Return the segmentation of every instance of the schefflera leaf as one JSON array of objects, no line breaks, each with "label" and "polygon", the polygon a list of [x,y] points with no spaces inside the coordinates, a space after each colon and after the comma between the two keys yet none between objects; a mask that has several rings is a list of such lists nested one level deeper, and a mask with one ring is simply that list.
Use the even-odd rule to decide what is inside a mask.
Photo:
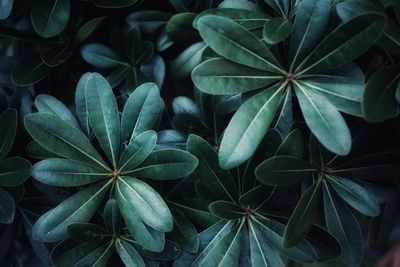
[{"label": "schefflera leaf", "polygon": [[[246,206],[240,202],[247,193],[255,192],[251,189],[256,189],[260,186],[254,180],[251,188],[244,187],[245,182],[241,179],[251,179],[247,177],[235,177],[227,170],[222,169],[219,165],[216,151],[202,138],[193,134],[188,137],[187,149],[199,158],[199,164],[194,173],[199,183],[204,184],[205,189],[211,191],[215,200],[209,204],[209,210],[221,220],[206,228],[199,236],[200,241],[197,253],[182,252],[180,257],[174,263],[173,267],[196,266],[250,266],[254,267],[263,266],[275,266],[280,267],[284,266],[280,253],[297,262],[309,263],[330,258],[315,247],[321,246],[321,243],[313,243],[312,238],[304,240],[294,247],[288,249],[283,245],[285,225],[272,216],[265,215],[261,209],[256,207],[260,204],[256,198],[248,197]],[[289,143],[293,144],[293,138],[297,140],[298,131],[293,131],[290,138],[287,138],[277,150],[277,154],[286,154],[285,147]],[[254,172],[254,165],[247,163],[248,173]],[[236,188],[237,181],[242,184],[240,193]],[[259,193],[263,196],[269,191],[265,190]],[[201,197],[198,201],[208,201]],[[337,249],[332,255],[337,257]],[[262,198],[261,202],[265,203],[266,199]]]},{"label": "schefflera leaf", "polygon": [[[341,112],[354,116],[362,117],[361,105],[364,88],[364,76],[357,66],[350,63],[370,48],[379,38],[383,32],[386,22],[385,16],[372,10],[358,14],[327,32],[331,11],[331,0],[302,0],[291,11],[295,16],[291,37],[284,43],[279,43],[290,31],[289,25],[281,34],[269,29],[273,23],[287,25],[284,20],[272,20],[266,23],[262,38],[258,37],[251,31],[234,19],[214,13],[199,15],[196,25],[203,40],[218,56],[208,58],[192,70],[192,80],[198,89],[208,94],[221,95],[254,92],[235,113],[223,134],[218,156],[222,168],[230,169],[238,166],[251,157],[279,111],[287,109],[287,96],[291,95],[297,98],[305,121],[311,131],[326,148],[338,155],[347,155],[351,149],[351,134]],[[277,43],[270,50],[265,43]]]},{"label": "schefflera leaf", "polygon": [[[78,191],[57,206],[40,217],[33,227],[34,238],[47,242],[56,242],[68,237],[67,229],[70,224],[88,222],[108,194],[115,197],[113,208],[118,208],[122,216],[112,220],[119,220],[123,218],[134,241],[144,249],[155,252],[162,252],[165,242],[165,233],[173,229],[173,220],[170,210],[159,193],[152,188],[148,180],[165,180],[178,179],[189,175],[197,166],[198,162],[197,158],[188,152],[167,147],[161,150],[154,150],[157,140],[157,134],[152,129],[159,121],[163,106],[158,87],[152,83],[143,84],[130,95],[123,109],[121,118],[112,89],[104,77],[97,73],[86,73],[81,77],[77,88],[76,107],[79,120],[75,118],[64,105],[53,97],[42,95],[37,98],[36,102],[39,112],[25,116],[25,127],[37,143],[45,149],[61,157],[46,158],[34,165],[32,175],[37,180],[48,185],[63,187],[74,187]],[[96,148],[92,143],[91,137],[96,138]],[[97,147],[103,150],[98,152]]]},{"label": "schefflera leaf", "polygon": [[17,111],[11,107],[0,113],[0,200],[0,223],[4,223],[8,224],[13,222],[15,214],[15,203],[13,195],[7,188],[9,188],[21,185],[30,175],[31,169],[31,164],[26,160],[20,157],[12,157],[6,158],[13,145],[17,128]]}]

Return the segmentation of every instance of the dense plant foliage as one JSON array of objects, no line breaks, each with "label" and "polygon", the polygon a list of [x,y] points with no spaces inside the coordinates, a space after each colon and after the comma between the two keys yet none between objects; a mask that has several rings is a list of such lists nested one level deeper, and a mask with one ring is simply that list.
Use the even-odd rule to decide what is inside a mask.
[{"label": "dense plant foliage", "polygon": [[399,107],[400,103],[400,2],[396,0],[148,0],[81,0],[0,0],[0,266],[168,266],[273,267],[296,266],[373,266],[376,252],[387,248],[399,211],[400,143]]}]

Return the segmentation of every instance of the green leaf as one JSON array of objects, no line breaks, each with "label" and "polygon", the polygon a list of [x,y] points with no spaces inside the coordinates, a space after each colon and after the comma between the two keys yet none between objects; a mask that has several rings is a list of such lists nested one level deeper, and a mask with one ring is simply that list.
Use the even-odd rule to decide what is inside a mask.
[{"label": "green leaf", "polygon": [[282,16],[286,16],[289,10],[289,1],[285,0],[265,0],[265,2],[275,10],[275,12],[279,13]]},{"label": "green leaf", "polygon": [[90,136],[91,132],[91,127],[90,125],[88,113],[86,99],[86,92],[88,84],[88,80],[90,76],[90,73],[84,73],[86,74],[82,75],[78,82],[76,89],[75,96],[75,103],[76,113],[79,119],[81,125],[84,132],[87,136]]},{"label": "green leaf", "polygon": [[0,160],[0,186],[16,186],[20,185],[27,179],[28,179],[31,173],[31,166],[30,162],[22,158],[18,157],[14,157],[3,160]]},{"label": "green leaf", "polygon": [[274,45],[279,43],[284,40],[292,33],[292,29],[293,27],[290,21],[286,19],[277,17],[278,18],[273,18],[266,22],[263,29],[263,39],[266,43],[270,45]]},{"label": "green leaf", "polygon": [[191,45],[181,52],[171,63],[171,77],[177,80],[181,80],[189,77],[192,71],[197,65],[201,63],[202,56],[203,52],[207,47],[204,42],[198,42]]},{"label": "green leaf", "polygon": [[127,266],[132,267],[145,267],[145,264],[142,258],[139,253],[138,253],[134,247],[124,240],[120,239],[118,239],[115,243],[116,250],[124,264]]},{"label": "green leaf", "polygon": [[339,155],[346,155],[350,152],[351,146],[351,135],[345,121],[339,112],[324,96],[317,92],[310,90],[310,86],[302,82],[295,82],[294,87],[304,118],[311,131],[324,146],[331,151]]},{"label": "green leaf", "polygon": [[379,70],[368,80],[363,97],[362,108],[366,120],[370,122],[377,122],[386,120],[397,116],[399,112],[399,107],[397,101],[396,103],[395,95],[400,79],[399,65],[386,66]]},{"label": "green leaf", "polygon": [[149,259],[155,260],[160,262],[171,261],[175,259],[180,255],[181,251],[180,247],[174,242],[170,241],[171,240],[166,240],[164,248],[161,252],[154,252],[143,249],[142,249],[138,247],[138,252],[139,250],[140,254]]},{"label": "green leaf", "polygon": [[152,152],[146,159],[146,160],[135,169],[131,171],[127,172],[138,178],[142,178],[158,180],[165,180],[178,179],[187,176],[192,173],[197,166],[198,162],[197,158],[191,154],[183,150],[175,149],[169,148],[171,149],[162,149]]},{"label": "green leaf", "polygon": [[31,13],[31,17],[32,25],[36,32],[42,37],[47,38],[55,36],[62,32],[66,27],[68,23],[70,15],[70,0],[39,0],[33,7]]},{"label": "green leaf", "polygon": [[286,228],[284,234],[284,247],[292,247],[300,243],[305,237],[309,231],[311,227],[314,215],[317,209],[318,205],[318,199],[320,192],[320,180],[308,188],[301,197],[296,206],[289,220]]},{"label": "green leaf", "polygon": [[44,63],[50,67],[55,67],[60,65],[66,62],[71,56],[73,52],[73,48],[71,44],[64,44],[66,45],[59,46],[52,48],[46,50],[41,53],[41,59],[42,59]]},{"label": "green leaf", "polygon": [[133,140],[124,151],[122,154],[118,165],[121,172],[128,172],[135,169],[133,168],[140,164],[150,155],[154,148],[157,140],[157,135],[155,131],[150,130],[142,133]]},{"label": "green leaf", "polygon": [[213,15],[207,15],[199,19],[198,24],[199,32],[205,43],[211,47],[216,53],[228,59],[240,64],[258,69],[275,73],[284,73],[279,63],[267,47],[252,34],[233,21],[225,18]]},{"label": "green leaf", "polygon": [[[134,239],[131,242],[140,244],[144,248],[150,251],[159,252],[163,250],[165,242],[165,236],[164,232],[160,232],[146,226],[138,216],[136,212],[131,208],[131,204],[126,201],[119,201],[117,196],[118,205],[129,231]],[[126,240],[128,238],[123,238]]]},{"label": "green leaf", "polygon": [[345,64],[350,62],[368,50],[379,38],[383,32],[385,24],[385,17],[379,13],[371,13],[357,16],[342,24],[334,30],[323,40],[321,42],[305,61],[305,65],[301,69],[301,73],[319,73],[342,66]]},{"label": "green leaf", "polygon": [[103,150],[107,155],[114,167],[117,167],[117,163],[119,158],[120,140],[120,119],[116,100],[112,90],[105,78],[97,73],[91,73],[87,81],[86,100],[91,127],[99,142]]},{"label": "green leaf", "polygon": [[44,113],[37,113],[25,116],[25,126],[29,134],[43,147],[47,150],[72,160],[81,161],[97,167],[100,166],[105,170],[109,170],[106,164],[87,138],[82,132],[73,127],[55,115]]},{"label": "green leaf", "polygon": [[339,176],[342,177],[363,180],[366,181],[391,181],[400,177],[400,169],[398,160],[400,153],[395,151],[393,152],[384,152],[365,155],[345,162],[334,169],[330,172],[335,176]]},{"label": "green leaf", "polygon": [[193,134],[188,137],[187,144],[187,151],[191,153],[199,159],[199,163],[195,171],[195,175],[203,183],[205,187],[216,195],[223,199],[230,200],[234,202],[238,192],[232,176],[229,171],[223,169],[219,166],[218,159],[215,149],[206,141],[200,137]]},{"label": "green leaf", "polygon": [[0,189],[0,223],[9,224],[13,222],[15,214],[15,205],[14,201],[12,197],[8,192],[1,188]]},{"label": "green leaf", "polygon": [[398,211],[399,205],[398,201],[394,200],[395,201],[390,201],[384,204],[382,208],[382,211],[379,216],[372,218],[370,222],[368,234],[368,243],[371,248],[380,248],[385,247],[390,238],[392,232],[396,224],[397,213]]},{"label": "green leaf", "polygon": [[16,135],[17,125],[17,111],[14,109],[7,109],[0,114],[0,160],[5,158],[11,149],[13,145],[15,136]]},{"label": "green leaf", "polygon": [[281,76],[268,72],[252,68],[221,58],[211,58],[198,65],[192,72],[192,79],[195,85],[202,91],[209,94],[231,94],[242,93],[265,87],[282,78]]},{"label": "green leaf", "polygon": [[106,228],[108,231],[114,234],[118,234],[120,229],[121,221],[121,217],[117,202],[115,199],[109,199],[104,209],[104,215],[103,215]]},{"label": "green leaf", "polygon": [[258,225],[251,222],[249,224],[249,234],[250,248],[251,262],[252,266],[268,267],[271,266],[283,267],[285,266],[280,257],[279,254],[277,254],[267,238],[268,237],[264,235],[263,230],[256,226]]},{"label": "green leaf", "polygon": [[160,96],[159,90],[156,84],[152,83],[145,83],[135,89],[129,97],[123,109],[121,121],[122,141],[130,143],[140,134],[145,131],[153,129],[163,109]]},{"label": "green leaf", "polygon": [[166,33],[170,36],[173,41],[180,42],[190,42],[197,41],[199,38],[197,31],[192,26],[194,20],[197,15],[196,13],[185,12],[183,13],[179,13],[171,17],[166,26]]},{"label": "green leaf", "polygon": [[174,227],[170,234],[172,239],[176,241],[182,249],[187,251],[191,253],[196,253],[199,248],[199,238],[198,233],[195,227],[190,220],[186,218],[184,214],[178,209],[171,209],[173,217],[174,223]]},{"label": "green leaf", "polygon": [[329,0],[303,0],[298,7],[293,28],[293,32],[291,38],[291,45],[289,51],[289,55],[291,67],[290,66],[291,71],[298,66],[298,63],[302,61],[309,53],[310,51],[320,39],[328,24],[330,15],[330,6],[331,4]]},{"label": "green leaf", "polygon": [[362,97],[365,86],[365,78],[360,68],[354,64],[348,64],[341,68],[321,74],[308,76],[306,80],[303,80],[311,91],[317,91],[322,95],[340,111],[355,116],[362,117],[361,106]]},{"label": "green leaf", "polygon": [[41,182],[48,185],[55,186],[65,187],[78,186],[89,184],[99,181],[103,180],[108,177],[112,177],[112,173],[108,172],[98,168],[93,167],[83,162],[73,160],[57,158],[49,158],[41,161],[33,165],[32,170],[32,177]]},{"label": "green leaf", "polygon": [[237,166],[249,159],[261,142],[269,127],[279,106],[281,99],[283,86],[279,84],[271,88],[263,91],[253,96],[242,105],[232,118],[223,135],[221,142],[218,156],[221,167],[225,169],[229,169]]},{"label": "green leaf", "polygon": [[119,177],[116,186],[117,193],[117,197],[116,197],[118,204],[122,202],[126,203],[124,209],[120,211],[125,215],[132,210],[137,213],[141,220],[156,230],[162,232],[167,232],[172,230],[173,226],[173,221],[172,216],[167,206],[161,196],[152,188],[148,184],[133,177]]},{"label": "green leaf", "polygon": [[100,27],[100,25],[104,22],[107,17],[106,16],[102,16],[102,17],[93,18],[82,25],[79,29],[75,37],[75,41],[76,43],[80,43],[86,39]]},{"label": "green leaf", "polygon": [[288,134],[276,151],[275,155],[287,155],[299,158],[303,158],[304,148],[304,140],[303,135],[301,131],[297,129],[295,129]]},{"label": "green leaf", "polygon": [[[57,244],[51,254],[51,258],[52,262],[55,266],[84,266],[86,260],[92,260],[96,257],[100,257],[99,253],[102,250],[98,250],[106,243],[95,241],[96,242],[77,243],[76,241],[68,240]],[[85,266],[94,266],[89,264]],[[100,264],[96,266],[101,266]]]},{"label": "green leaf", "polygon": [[161,26],[166,24],[172,15],[172,14],[166,12],[162,12],[157,10],[140,10],[140,11],[129,14],[126,18],[126,23],[131,26],[138,26],[142,32],[147,33],[151,33],[155,31]]},{"label": "green leaf", "polygon": [[255,173],[258,180],[262,183],[267,185],[278,186],[284,186],[295,185],[299,184],[303,181],[311,178],[313,174],[319,170],[316,167],[305,161],[301,159],[295,157],[289,156],[276,156],[264,161],[256,168]]},{"label": "green leaf", "polygon": [[45,242],[55,242],[60,241],[68,237],[67,226],[72,223],[79,222],[88,222],[96,211],[111,185],[111,180],[105,183],[103,182],[78,192],[66,199],[56,207],[47,212],[39,218],[34,225],[32,232],[33,238]]},{"label": "green leaf", "polygon": [[222,219],[232,220],[241,218],[246,216],[246,214],[244,210],[239,206],[238,205],[231,202],[220,200],[222,201],[218,201],[212,202],[209,206],[209,210],[214,214]]},{"label": "green leaf", "polygon": [[79,130],[81,129],[80,126],[75,117],[69,109],[60,101],[56,98],[52,96],[44,94],[40,94],[42,95],[38,95],[35,99],[35,106],[39,112],[44,113],[49,113],[53,114],[57,116],[72,126]]},{"label": "green leaf", "polygon": [[52,68],[48,66],[44,63],[40,57],[28,57],[23,60],[14,67],[11,72],[10,77],[12,83],[18,86],[23,87],[35,84],[48,76],[52,69]]},{"label": "green leaf", "polygon": [[324,183],[324,207],[325,221],[329,231],[340,243],[342,251],[342,258],[348,266],[359,266],[363,256],[363,240],[360,227],[356,219],[349,209],[337,198],[329,188],[327,183]]},{"label": "green leaf", "polygon": [[258,214],[256,217],[253,216],[250,223],[253,228],[257,229],[266,240],[276,249],[286,256],[295,261],[305,263],[311,263],[317,259],[317,255],[313,246],[306,240],[304,240],[297,245],[291,248],[285,247],[283,243],[283,238],[285,229],[285,225],[279,222],[263,217]]},{"label": "green leaf", "polygon": [[84,60],[88,63],[96,67],[100,68],[109,69],[117,67],[121,65],[128,66],[128,63],[126,62],[111,49],[104,45],[95,43],[90,43],[92,44],[87,44],[81,48],[81,55]]},{"label": "green leaf", "polygon": [[352,207],[357,210],[361,213],[367,216],[377,216],[380,210],[379,205],[373,196],[369,192],[359,185],[352,181],[348,179],[335,176],[328,176],[328,180],[329,182],[341,198],[345,201]]},{"label": "green leaf", "polygon": [[233,226],[228,222],[208,244],[202,251],[198,256],[191,266],[195,267],[200,266],[219,266],[223,267],[236,266],[240,254],[241,246],[244,236],[244,232],[243,223]]},{"label": "green leaf", "polygon": [[82,223],[78,222],[80,223],[73,223],[68,225],[67,229],[68,233],[72,239],[77,241],[80,242],[87,242],[99,240],[100,241],[106,237],[111,237],[112,235],[105,229],[95,224],[89,223]]},{"label": "green leaf", "polygon": [[[241,8],[230,8],[223,8],[209,9],[204,11],[196,17],[193,23],[194,28],[198,29],[198,20],[204,16],[210,15],[214,15],[230,19],[234,21],[247,30],[251,31],[258,30],[262,29],[264,25],[271,17],[263,12],[256,10],[248,10]],[[245,2],[249,3],[248,1]]]},{"label": "green leaf", "polygon": [[7,18],[11,13],[11,12],[13,5],[13,0],[1,0],[0,3],[0,20],[2,20],[7,19]]},{"label": "green leaf", "polygon": [[208,202],[203,199],[199,198],[191,198],[193,199],[180,200],[179,203],[170,200],[167,202],[175,207],[180,209],[189,220],[194,221],[199,225],[206,228],[219,221],[219,218],[212,214],[208,209]]},{"label": "green leaf", "polygon": [[127,7],[135,4],[139,1],[137,0],[93,0],[94,4],[97,6],[105,8],[118,8]]}]

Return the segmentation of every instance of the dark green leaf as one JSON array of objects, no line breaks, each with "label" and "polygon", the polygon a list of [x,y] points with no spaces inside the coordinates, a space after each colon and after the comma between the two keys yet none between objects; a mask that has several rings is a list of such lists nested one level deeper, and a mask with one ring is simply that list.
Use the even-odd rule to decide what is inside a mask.
[{"label": "dark green leaf", "polygon": [[173,16],[168,22],[166,27],[166,31],[173,41],[180,42],[190,42],[195,41],[199,39],[197,31],[192,27],[193,21],[197,14],[188,12],[186,13],[180,13]]},{"label": "dark green leaf", "polygon": [[96,31],[96,30],[104,21],[107,17],[105,16],[101,17],[94,18],[88,21],[80,27],[75,37],[75,41],[76,43],[80,43],[89,37],[92,33]]},{"label": "dark green leaf", "polygon": [[195,227],[185,216],[182,212],[177,209],[171,209],[173,217],[174,223],[174,227],[171,233],[171,238],[177,242],[181,248],[189,252],[194,253],[198,252],[199,246],[199,238],[198,233]]},{"label": "dark green leaf", "polygon": [[0,223],[2,223],[9,224],[13,222],[15,214],[15,205],[14,201],[12,197],[8,192],[1,188],[0,189]]},{"label": "dark green leaf", "polygon": [[275,154],[278,155],[287,155],[299,158],[303,158],[304,148],[304,140],[303,135],[301,131],[297,129],[295,129],[289,133],[278,148]]},{"label": "dark green leaf", "polygon": [[121,217],[120,212],[118,208],[118,205],[115,199],[109,199],[104,209],[104,222],[106,227],[108,231],[114,234],[118,234],[119,232],[121,221]]},{"label": "dark green leaf", "polygon": [[255,173],[258,180],[262,183],[267,185],[282,186],[286,186],[299,184],[303,181],[312,177],[312,174],[316,173],[318,169],[314,166],[303,160],[295,157],[289,156],[277,156],[267,160],[263,162],[256,168]]},{"label": "dark green leaf", "polygon": [[343,204],[341,200],[337,198],[329,188],[328,184],[324,182],[324,208],[325,220],[329,231],[340,243],[342,251],[342,260],[350,266],[359,266],[363,256],[363,241],[360,227],[356,219],[349,209]]},{"label": "dark green leaf", "polygon": [[366,85],[365,91],[363,97],[362,109],[366,120],[370,122],[374,122],[383,121],[397,116],[399,112],[399,108],[395,98],[395,93],[398,86],[400,80],[400,76],[399,65],[394,65],[392,66],[384,67],[371,76]]},{"label": "dark green leaf", "polygon": [[244,210],[239,206],[238,205],[231,202],[225,201],[214,201],[216,202],[212,202],[209,206],[209,210],[214,214],[219,217],[223,219],[232,220],[241,218],[246,216],[246,214]]},{"label": "dark green leaf", "polygon": [[198,42],[191,45],[180,53],[171,63],[171,74],[174,79],[180,80],[189,77],[192,71],[201,61],[203,52],[207,46],[206,46],[204,42]]},{"label": "dark green leaf", "polygon": [[199,162],[198,166],[195,171],[196,176],[200,179],[205,187],[216,195],[224,199],[234,201],[237,194],[237,190],[232,176],[229,171],[223,169],[219,166],[218,159],[215,149],[207,142],[203,139],[195,135],[190,135],[187,141],[187,150],[191,153],[198,158]]},{"label": "dark green leaf", "polygon": [[80,223],[73,223],[68,225],[67,229],[68,233],[72,239],[77,241],[80,242],[87,242],[99,240],[100,241],[106,237],[108,236],[111,237],[111,234],[103,228],[95,224],[89,223],[82,223],[78,222]]},{"label": "dark green leaf", "polygon": [[300,243],[304,239],[311,227],[314,215],[317,209],[318,205],[318,199],[320,192],[320,180],[308,188],[301,197],[296,206],[289,220],[286,228],[284,234],[284,247],[292,247]]},{"label": "dark green leaf", "polygon": [[14,109],[7,109],[0,114],[0,160],[5,158],[11,149],[13,145],[14,140],[17,128],[17,111]]},{"label": "dark green leaf", "polygon": [[12,69],[10,78],[13,84],[22,87],[32,85],[40,81],[49,75],[52,69],[44,63],[40,57],[33,57],[31,58],[26,58],[18,64]]},{"label": "dark green leaf", "polygon": [[0,186],[16,186],[20,185],[27,179],[28,179],[31,173],[31,166],[30,162],[22,158],[18,157],[14,157],[3,160],[0,160]]}]

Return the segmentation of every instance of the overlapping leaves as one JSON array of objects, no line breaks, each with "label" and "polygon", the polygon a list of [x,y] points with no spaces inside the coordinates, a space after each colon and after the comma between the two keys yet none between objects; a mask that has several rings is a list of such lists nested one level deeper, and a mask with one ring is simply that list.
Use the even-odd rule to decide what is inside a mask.
[{"label": "overlapping leaves", "polygon": [[385,25],[385,16],[378,12],[368,12],[360,14],[341,24],[325,35],[331,11],[330,1],[304,0],[297,8],[297,13],[293,25],[293,32],[290,39],[289,58],[269,48],[261,39],[247,29],[231,19],[225,17],[207,14],[201,15],[196,24],[204,41],[219,57],[208,59],[195,68],[192,74],[193,81],[200,90],[212,94],[230,94],[252,92],[257,93],[247,100],[234,115],[223,136],[219,153],[220,166],[228,169],[239,165],[249,158],[260,143],[285,98],[283,96],[290,92],[296,96],[308,127],[322,144],[330,150],[341,155],[347,155],[351,148],[351,136],[345,121],[340,112],[361,117],[361,101],[364,79],[362,73],[356,66],[349,63],[371,47],[382,33]]},{"label": "overlapping leaves", "polygon": [[[78,191],[57,206],[40,217],[33,227],[32,233],[34,238],[47,242],[61,241],[69,236],[68,230],[70,224],[88,222],[107,196],[114,196],[132,239],[144,249],[159,252],[163,250],[165,242],[165,232],[172,231],[173,221],[171,213],[160,194],[142,179],[165,180],[176,179],[189,175],[197,165],[197,159],[189,153],[181,150],[167,148],[159,150],[154,150],[158,134],[151,130],[158,122],[163,110],[163,104],[159,94],[159,90],[155,84],[147,83],[136,89],[127,100],[120,116],[116,101],[110,86],[102,76],[96,73],[87,73],[81,78],[77,87],[75,106],[78,119],[73,116],[69,109],[56,99],[47,95],[39,95],[36,100],[36,106],[39,112],[26,116],[25,125],[29,133],[41,147],[59,156],[42,160],[34,165],[32,174],[35,179],[48,185],[64,187],[77,187]],[[104,243],[98,243],[95,249],[108,251]]]}]

